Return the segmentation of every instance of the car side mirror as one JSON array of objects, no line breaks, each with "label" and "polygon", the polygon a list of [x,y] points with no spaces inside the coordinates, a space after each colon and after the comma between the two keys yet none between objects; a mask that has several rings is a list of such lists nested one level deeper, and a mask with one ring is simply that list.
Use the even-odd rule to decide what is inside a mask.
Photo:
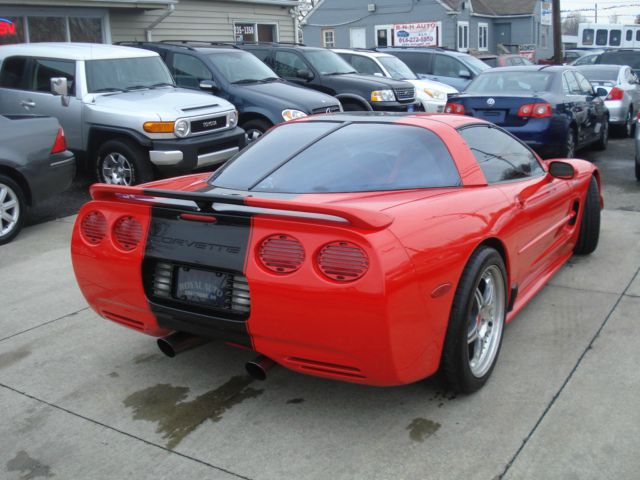
[{"label": "car side mirror", "polygon": [[218,90],[218,87],[215,81],[211,80],[201,80],[199,84],[199,88],[202,90],[207,90],[211,91]]},{"label": "car side mirror", "polygon": [[304,69],[298,69],[296,73],[296,77],[299,78],[306,80],[310,80],[313,78],[313,74],[308,70]]},{"label": "car side mirror", "polygon": [[69,106],[68,86],[68,82],[67,78],[63,77],[54,77],[50,79],[50,91],[53,95],[61,97],[61,102],[64,107]]},{"label": "car side mirror", "polygon": [[561,179],[568,180],[574,178],[575,174],[575,170],[573,166],[569,163],[562,161],[553,160],[549,162],[549,172],[553,177]]},{"label": "car side mirror", "polygon": [[608,93],[606,89],[602,87],[598,87],[595,91],[596,96],[601,97],[607,97],[608,95]]},{"label": "car side mirror", "polygon": [[385,77],[384,76],[383,74],[379,72],[376,72],[372,74],[375,76],[381,77]]},{"label": "car side mirror", "polygon": [[458,76],[461,78],[465,78],[468,79],[472,78],[472,75],[470,71],[468,70],[463,69],[458,72]]}]

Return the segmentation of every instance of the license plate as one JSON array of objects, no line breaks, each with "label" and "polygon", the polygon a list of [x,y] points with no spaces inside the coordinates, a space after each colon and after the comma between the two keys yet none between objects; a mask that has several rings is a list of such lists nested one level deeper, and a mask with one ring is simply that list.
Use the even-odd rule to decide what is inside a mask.
[{"label": "license plate", "polygon": [[408,105],[407,111],[410,112],[414,112],[415,110],[415,106],[413,105]]},{"label": "license plate", "polygon": [[214,272],[186,267],[180,266],[177,271],[177,275],[175,291],[175,298],[179,300],[214,307],[222,308],[226,307],[227,294],[230,282],[230,275],[222,272]]},{"label": "license plate", "polygon": [[495,123],[500,123],[504,122],[505,116],[505,112],[502,110],[477,110],[478,116],[488,121]]}]

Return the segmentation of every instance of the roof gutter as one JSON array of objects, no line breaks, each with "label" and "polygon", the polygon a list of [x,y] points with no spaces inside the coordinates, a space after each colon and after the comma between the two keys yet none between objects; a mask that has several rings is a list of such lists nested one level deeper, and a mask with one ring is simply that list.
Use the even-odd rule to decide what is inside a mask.
[{"label": "roof gutter", "polygon": [[152,32],[155,28],[175,11],[175,4],[172,3],[167,6],[167,10],[155,20],[145,29],[146,41],[151,43],[152,39]]}]

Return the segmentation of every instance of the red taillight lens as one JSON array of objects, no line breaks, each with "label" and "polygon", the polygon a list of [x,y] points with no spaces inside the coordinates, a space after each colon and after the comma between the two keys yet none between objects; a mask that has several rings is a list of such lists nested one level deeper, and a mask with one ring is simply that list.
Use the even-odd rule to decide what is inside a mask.
[{"label": "red taillight lens", "polygon": [[548,103],[536,103],[532,104],[525,104],[520,106],[517,114],[519,117],[523,117],[544,118],[552,116],[552,106]]},{"label": "red taillight lens", "polygon": [[101,213],[97,211],[92,211],[84,216],[80,224],[80,230],[82,235],[87,242],[92,245],[97,245],[105,238],[107,230],[107,221],[105,216]]},{"label": "red taillight lens", "polygon": [[367,255],[363,249],[351,242],[337,241],[325,245],[318,254],[317,259],[317,265],[321,272],[330,279],[341,282],[348,282],[356,280],[362,277],[367,271],[369,267],[369,261]]},{"label": "red taillight lens", "polygon": [[116,245],[123,250],[128,251],[132,251],[138,246],[142,239],[142,226],[140,222],[133,217],[129,216],[118,218],[113,228],[113,237]]},{"label": "red taillight lens", "polygon": [[457,103],[447,103],[444,111],[445,113],[454,114],[464,115],[465,111],[464,105]]},{"label": "red taillight lens", "polygon": [[65,136],[62,127],[59,127],[58,132],[50,153],[53,154],[64,152],[67,149]]},{"label": "red taillight lens", "polygon": [[280,274],[286,274],[295,272],[301,267],[305,257],[305,253],[303,245],[295,238],[289,235],[283,234],[277,234],[266,238],[261,244],[259,248],[259,257],[262,263],[267,269]]},{"label": "red taillight lens", "polygon": [[614,87],[609,93],[605,100],[622,100],[624,96],[624,91],[618,87]]}]

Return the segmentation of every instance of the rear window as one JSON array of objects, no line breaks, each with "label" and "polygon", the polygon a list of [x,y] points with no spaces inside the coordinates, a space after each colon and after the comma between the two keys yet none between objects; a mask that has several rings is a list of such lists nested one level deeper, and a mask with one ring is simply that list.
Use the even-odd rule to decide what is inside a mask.
[{"label": "rear window", "polygon": [[282,193],[319,193],[376,191],[459,186],[461,182],[452,157],[440,138],[431,131],[418,127],[389,124],[367,123],[338,124],[331,122],[307,122],[280,126],[239,155],[223,169],[212,176],[210,183],[218,187],[252,191]]},{"label": "rear window", "polygon": [[553,77],[553,73],[528,70],[524,71],[509,71],[485,72],[476,78],[467,88],[466,92],[476,93],[499,92],[503,91],[510,92],[538,92],[550,90]]},{"label": "rear window", "polygon": [[589,80],[600,80],[617,81],[618,77],[618,69],[593,67],[591,68],[581,68],[579,71]]},{"label": "rear window", "polygon": [[619,51],[615,52],[605,52],[598,57],[597,63],[604,64],[627,65],[634,69],[640,69],[640,52],[632,51]]}]

